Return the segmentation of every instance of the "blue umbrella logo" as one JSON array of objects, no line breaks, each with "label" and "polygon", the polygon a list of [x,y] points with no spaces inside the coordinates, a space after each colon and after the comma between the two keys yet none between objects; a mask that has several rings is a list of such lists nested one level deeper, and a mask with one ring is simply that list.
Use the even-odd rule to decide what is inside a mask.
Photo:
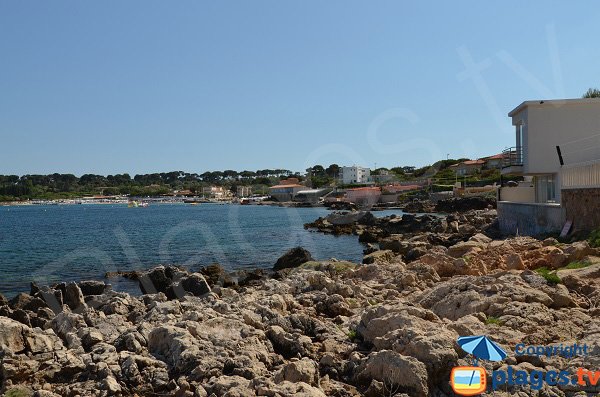
[{"label": "blue umbrella logo", "polygon": [[496,343],[491,340],[486,336],[467,336],[458,338],[458,343],[461,348],[468,353],[472,354],[475,358],[475,365],[477,365],[477,360],[481,359],[493,361],[502,361],[508,354]]}]

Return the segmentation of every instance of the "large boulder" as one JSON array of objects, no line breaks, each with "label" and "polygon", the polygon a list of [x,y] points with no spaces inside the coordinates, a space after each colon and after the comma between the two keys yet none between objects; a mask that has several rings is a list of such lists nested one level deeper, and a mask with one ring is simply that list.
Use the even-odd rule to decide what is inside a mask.
[{"label": "large boulder", "polygon": [[475,240],[471,240],[464,242],[460,242],[448,248],[447,255],[452,256],[450,257],[458,258],[468,254],[473,254],[479,252],[483,248],[484,248],[486,244]]},{"label": "large boulder", "polygon": [[181,285],[185,291],[190,293],[196,296],[202,296],[212,291],[204,277],[201,274],[195,273],[186,277],[181,280]]},{"label": "large boulder", "polygon": [[301,360],[290,363],[284,366],[275,376],[275,381],[278,383],[285,381],[296,383],[299,382],[303,382],[313,386],[319,386],[319,369],[317,364],[312,360],[308,358],[302,358]]},{"label": "large boulder", "polygon": [[390,250],[380,250],[364,256],[363,260],[363,264],[378,264],[389,263],[395,258],[394,253]]},{"label": "large boulder", "polygon": [[36,311],[42,307],[48,307],[45,301],[39,298],[37,298],[25,293],[20,293],[8,302],[9,306],[14,310],[19,309],[32,311]]},{"label": "large boulder", "polygon": [[25,327],[20,323],[14,320],[4,317],[0,317],[0,351],[8,351],[12,353],[16,353],[25,350],[25,343],[23,335]]},{"label": "large boulder", "polygon": [[294,268],[299,266],[306,262],[313,261],[313,259],[309,251],[301,247],[297,247],[290,250],[278,259],[273,268],[275,270],[280,270],[288,268]]},{"label": "large boulder", "polygon": [[78,283],[79,288],[84,296],[95,295],[101,295],[107,290],[111,288],[110,284],[105,284],[104,282],[92,280],[85,280],[87,281],[82,281]]},{"label": "large boulder", "polygon": [[159,292],[166,293],[167,290],[172,283],[172,279],[168,277],[166,269],[164,266],[159,266],[149,271],[139,275],[138,280],[140,288],[143,294],[151,294]]}]

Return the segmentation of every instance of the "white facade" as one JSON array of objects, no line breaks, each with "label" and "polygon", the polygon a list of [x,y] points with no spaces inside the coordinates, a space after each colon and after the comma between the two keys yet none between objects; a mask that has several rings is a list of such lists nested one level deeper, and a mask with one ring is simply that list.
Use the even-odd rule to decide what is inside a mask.
[{"label": "white facade", "polygon": [[515,140],[516,145],[512,153],[510,166],[502,170],[504,174],[520,174],[533,176],[534,192],[532,201],[538,203],[560,203],[561,177],[561,166],[557,149],[559,147],[565,167],[600,159],[600,99],[570,99],[566,100],[534,101],[524,102],[509,113],[516,132]]},{"label": "white facade", "polygon": [[358,166],[353,166],[349,167],[341,167],[339,170],[339,179],[342,184],[357,184],[366,183],[370,181],[370,169]]}]

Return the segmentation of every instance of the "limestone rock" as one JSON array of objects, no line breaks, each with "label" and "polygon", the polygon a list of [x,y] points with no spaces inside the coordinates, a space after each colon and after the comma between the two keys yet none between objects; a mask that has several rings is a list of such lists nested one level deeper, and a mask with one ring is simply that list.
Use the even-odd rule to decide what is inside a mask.
[{"label": "limestone rock", "polygon": [[71,310],[81,310],[85,306],[85,302],[83,294],[80,288],[76,283],[72,282],[67,284],[65,290],[65,294],[64,299],[65,303],[69,306]]},{"label": "limestone rock", "polygon": [[13,353],[22,352],[25,348],[25,342],[23,336],[24,325],[14,320],[4,317],[0,317],[0,351],[8,351]]}]

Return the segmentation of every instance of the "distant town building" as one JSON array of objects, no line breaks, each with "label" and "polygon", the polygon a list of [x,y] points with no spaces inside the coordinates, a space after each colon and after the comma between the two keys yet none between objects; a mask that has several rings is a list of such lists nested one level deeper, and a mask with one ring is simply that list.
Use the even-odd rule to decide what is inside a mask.
[{"label": "distant town building", "polygon": [[483,166],[484,169],[501,169],[503,165],[504,154],[500,153],[495,155],[481,158],[480,160],[482,160],[485,162]]},{"label": "distant town building", "polygon": [[396,180],[396,178],[394,174],[389,171],[384,169],[380,169],[378,172],[378,175],[370,174],[370,178],[373,182],[380,183],[390,183]]},{"label": "distant town building", "polygon": [[293,201],[312,204],[316,204],[320,202],[322,197],[328,194],[332,190],[329,188],[323,188],[319,189],[307,189],[298,191],[293,198]]},{"label": "distant town building", "polygon": [[270,196],[276,200],[281,202],[292,201],[295,195],[300,191],[306,189],[306,186],[299,184],[298,178],[288,178],[280,181],[278,185],[273,186],[269,188]]},{"label": "distant town building", "polygon": [[252,195],[252,187],[250,186],[237,186],[236,191],[236,196],[239,197],[248,197]]},{"label": "distant town building", "polygon": [[203,187],[202,190],[202,196],[206,198],[218,199],[222,199],[228,196],[229,195],[229,191],[224,188],[220,186],[211,186],[207,187]]},{"label": "distant town building", "polygon": [[382,193],[380,187],[362,187],[358,188],[354,188],[346,190],[346,200],[350,202],[354,203],[360,207],[370,207],[377,203],[380,198]]},{"label": "distant town building", "polygon": [[463,176],[472,175],[478,173],[480,173],[485,163],[485,160],[468,160],[457,164],[451,165],[449,168],[455,171],[458,176]]},{"label": "distant town building", "polygon": [[362,184],[370,182],[370,169],[368,168],[357,166],[352,166],[348,167],[344,166],[339,169],[339,179],[340,183],[345,184]]}]

